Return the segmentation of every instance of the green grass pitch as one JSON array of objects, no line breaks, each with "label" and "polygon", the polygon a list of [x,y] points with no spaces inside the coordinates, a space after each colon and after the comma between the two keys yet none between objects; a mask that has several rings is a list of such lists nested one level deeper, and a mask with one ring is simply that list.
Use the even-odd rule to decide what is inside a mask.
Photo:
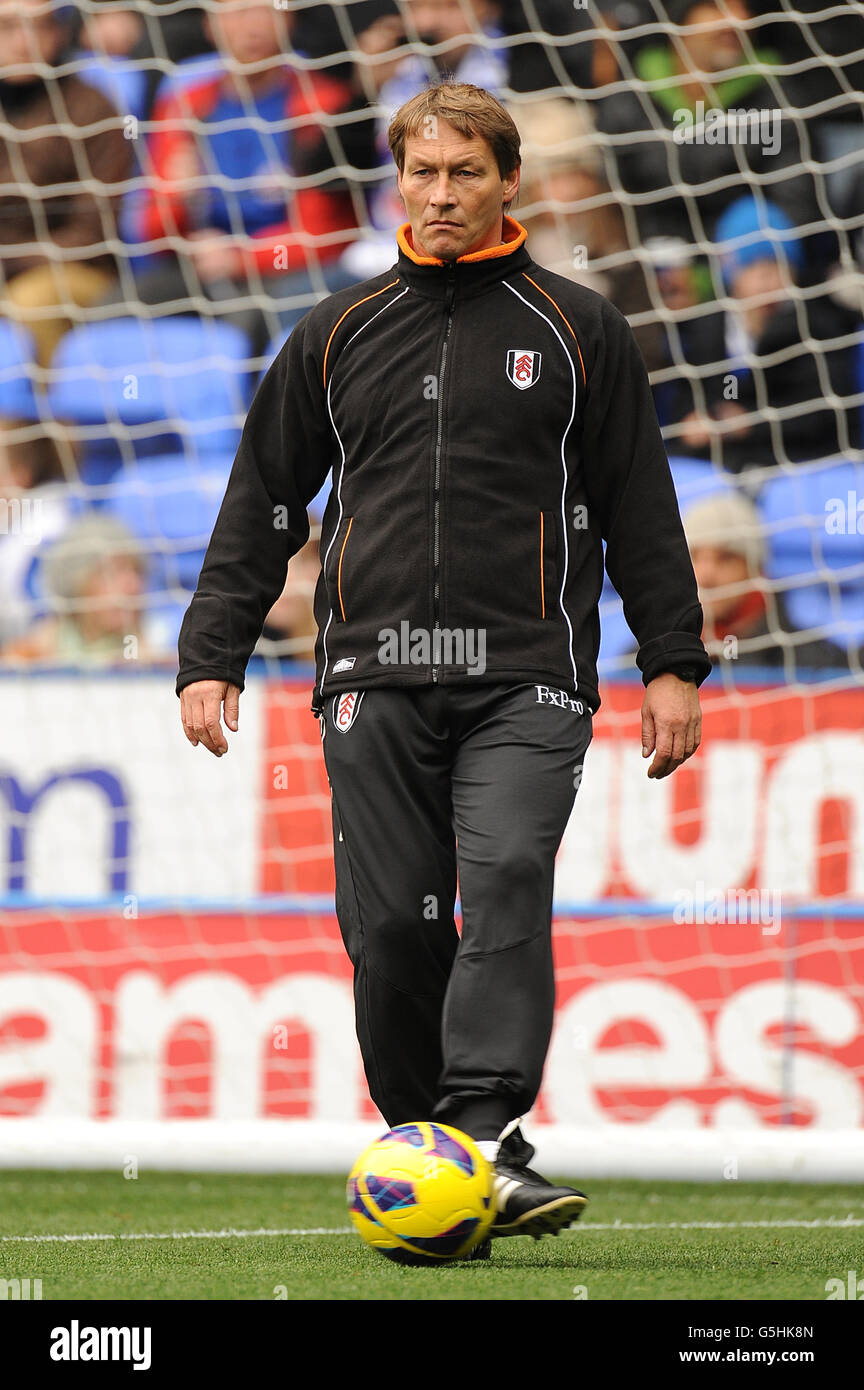
[{"label": "green grass pitch", "polygon": [[[117,1172],[32,1172],[0,1170],[0,1279],[41,1279],[42,1300],[225,1300],[574,1300],[826,1300],[826,1281],[864,1268],[864,1187],[731,1182],[715,1184],[601,1181],[586,1183],[591,1202],[579,1224],[558,1237],[496,1239],[491,1260],[427,1269],[397,1267],[371,1251],[349,1230],[343,1183],[337,1176],[264,1176],[146,1172],[129,1181]],[[101,1235],[109,1239],[23,1240],[19,1237]]]}]

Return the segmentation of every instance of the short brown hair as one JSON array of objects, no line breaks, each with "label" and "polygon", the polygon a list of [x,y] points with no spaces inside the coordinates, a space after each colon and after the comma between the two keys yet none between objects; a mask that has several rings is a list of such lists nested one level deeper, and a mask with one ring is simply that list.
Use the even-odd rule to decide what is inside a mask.
[{"label": "short brown hair", "polygon": [[437,117],[449,123],[465,138],[483,137],[491,146],[502,180],[521,165],[519,132],[511,116],[496,98],[486,90],[470,84],[453,82],[444,82],[426,88],[401,106],[392,119],[388,131],[388,144],[400,174],[404,168],[406,138],[419,135],[430,128],[427,122],[430,117]]}]

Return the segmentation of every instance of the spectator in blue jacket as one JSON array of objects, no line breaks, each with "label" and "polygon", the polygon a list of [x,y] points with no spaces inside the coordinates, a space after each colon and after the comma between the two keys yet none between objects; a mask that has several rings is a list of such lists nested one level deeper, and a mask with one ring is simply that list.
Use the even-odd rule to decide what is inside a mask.
[{"label": "spectator in blue jacket", "polygon": [[[680,379],[666,421],[680,424],[670,442],[671,451],[713,457],[731,472],[788,461],[798,462],[841,454],[859,445],[859,408],[854,404],[856,339],[860,325],[857,315],[822,292],[811,296],[796,292],[796,279],[804,263],[799,234],[781,208],[748,196],[735,201],[717,225],[717,246],[724,284],[732,304],[681,324],[681,341],[686,364],[696,370]],[[829,391],[841,399],[835,404],[825,400]]]}]

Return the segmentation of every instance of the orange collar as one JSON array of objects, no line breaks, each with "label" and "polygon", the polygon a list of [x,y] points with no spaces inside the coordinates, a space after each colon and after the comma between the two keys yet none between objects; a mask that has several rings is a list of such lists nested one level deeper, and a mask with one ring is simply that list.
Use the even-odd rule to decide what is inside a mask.
[{"label": "orange collar", "polygon": [[[500,244],[464,255],[457,258],[457,264],[469,264],[504,257],[509,255],[524,244],[527,238],[527,229],[505,213],[503,221],[504,240]],[[410,223],[406,222],[399,227],[397,233],[397,243],[401,251],[415,264],[425,266],[442,266],[446,263],[438,258],[418,255],[412,244]]]}]

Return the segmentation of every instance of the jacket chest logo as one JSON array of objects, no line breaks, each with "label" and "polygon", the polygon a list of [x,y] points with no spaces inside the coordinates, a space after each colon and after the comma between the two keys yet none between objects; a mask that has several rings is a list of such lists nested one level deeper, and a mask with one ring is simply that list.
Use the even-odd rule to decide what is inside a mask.
[{"label": "jacket chest logo", "polygon": [[541,352],[524,349],[510,349],[507,354],[506,372],[509,380],[520,390],[524,390],[534,385],[539,378],[541,366]]}]

